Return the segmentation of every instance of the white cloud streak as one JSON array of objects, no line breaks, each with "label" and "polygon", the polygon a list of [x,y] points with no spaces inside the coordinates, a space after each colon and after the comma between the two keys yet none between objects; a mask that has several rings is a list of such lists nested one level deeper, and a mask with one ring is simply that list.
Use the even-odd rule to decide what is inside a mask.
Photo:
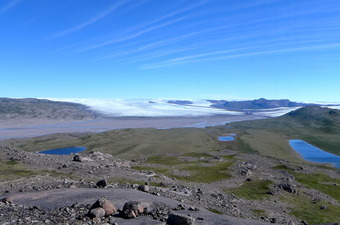
[{"label": "white cloud streak", "polygon": [[56,38],[72,33],[79,31],[87,27],[96,23],[105,17],[111,14],[123,5],[127,3],[129,1],[118,1],[118,3],[112,5],[106,10],[105,10],[98,14],[94,16],[89,20],[83,23],[71,28],[57,33],[53,35],[46,39],[52,39]]},{"label": "white cloud streak", "polygon": [[11,1],[6,5],[2,8],[0,8],[0,14],[7,12],[9,10],[19,4],[22,0],[15,0]]}]

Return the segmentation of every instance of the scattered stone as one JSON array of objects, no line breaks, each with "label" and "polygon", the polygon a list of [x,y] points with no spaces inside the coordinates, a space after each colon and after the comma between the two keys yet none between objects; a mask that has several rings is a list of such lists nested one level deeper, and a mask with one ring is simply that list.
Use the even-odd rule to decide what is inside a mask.
[{"label": "scattered stone", "polygon": [[190,225],[194,224],[195,219],[192,216],[188,215],[181,214],[175,213],[170,213],[166,222],[167,222],[167,225]]},{"label": "scattered stone", "polygon": [[191,208],[190,206],[188,210],[191,211],[199,211],[199,208],[198,208],[191,206]]},{"label": "scattered stone", "polygon": [[294,225],[296,224],[292,221],[289,221],[287,225]]}]

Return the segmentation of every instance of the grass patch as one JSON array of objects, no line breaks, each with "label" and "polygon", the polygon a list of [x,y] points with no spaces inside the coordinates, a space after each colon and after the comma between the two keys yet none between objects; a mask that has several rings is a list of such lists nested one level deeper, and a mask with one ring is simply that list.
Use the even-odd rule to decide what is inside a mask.
[{"label": "grass patch", "polygon": [[330,165],[316,165],[314,166],[322,169],[333,170],[338,170],[338,169]]},{"label": "grass patch", "polygon": [[[305,220],[309,224],[332,223],[340,221],[340,206],[332,205],[326,202],[320,202],[313,204],[310,199],[306,196],[302,194],[298,195],[294,195],[286,193],[284,197],[281,198],[282,201],[292,204],[290,215],[291,214],[302,220]],[[320,206],[327,206],[325,210],[320,209]]]},{"label": "grass patch", "polygon": [[266,211],[264,210],[254,209],[250,210],[256,215],[258,216],[262,216],[267,217],[268,216]]},{"label": "grass patch", "polygon": [[5,161],[0,161],[0,181],[4,181],[16,179],[24,177],[29,177],[37,175],[38,173],[34,171],[30,170],[26,168],[22,165],[16,161],[9,161],[3,162]]},{"label": "grass patch", "polygon": [[207,209],[211,212],[213,212],[213,213],[222,215],[223,214],[219,211],[215,209],[209,208],[211,209]]},{"label": "grass patch", "polygon": [[253,153],[258,152],[253,148],[251,147],[249,143],[244,140],[243,141],[240,137],[238,140],[237,138],[236,145],[236,150],[237,150],[244,153]]},{"label": "grass patch", "polygon": [[212,183],[213,182],[217,181],[231,178],[231,175],[227,172],[228,168],[232,165],[232,162],[221,162],[217,163],[214,163],[214,165],[205,166],[200,164],[196,164],[185,166],[184,165],[183,170],[188,171],[189,171],[191,175],[190,176],[185,178],[181,177],[177,177],[177,179],[182,180],[194,182]]},{"label": "grass patch", "polygon": [[277,170],[283,170],[289,172],[293,172],[294,170],[290,168],[283,164],[282,164],[280,165],[279,165],[272,167],[272,169]]},{"label": "grass patch", "polygon": [[148,158],[146,162],[148,163],[155,164],[159,164],[163,165],[172,166],[178,164],[182,163],[181,162],[177,157],[173,156],[170,156],[162,155],[160,156],[152,156]]},{"label": "grass patch", "polygon": [[[339,187],[340,183],[340,179],[338,178],[332,178],[326,175],[322,174],[304,174],[295,172],[293,174],[298,182],[309,188],[315,189],[326,194],[339,201],[340,201],[340,189]],[[332,184],[336,183],[337,185],[335,186]]]},{"label": "grass patch", "polygon": [[[216,162],[202,163],[199,159],[188,162],[180,159],[178,157],[172,156],[162,155],[164,156],[153,156],[148,158],[146,166],[137,166],[132,169],[139,170],[151,170],[158,173],[163,174],[169,177],[177,179],[181,181],[198,182],[209,183],[230,178],[231,176],[228,172],[228,168],[233,165],[234,160],[225,161],[221,162]],[[188,176],[183,176],[172,173],[175,169],[183,172],[189,174]],[[201,156],[201,153],[199,153],[195,156]],[[196,154],[190,153],[191,156]],[[149,164],[155,164],[153,165],[147,165]]]},{"label": "grass patch", "polygon": [[219,146],[216,139],[205,129],[195,128],[186,128],[166,129],[162,130],[150,128],[143,128],[139,129],[131,129],[113,130],[101,133],[81,134],[54,134],[38,137],[26,139],[15,139],[8,141],[8,145],[28,151],[35,151],[72,146],[80,146],[87,147],[87,151],[98,151],[110,154],[116,157],[130,160],[138,158],[146,155],[151,156],[170,153],[175,154],[182,154],[184,153],[213,151],[219,149]]},{"label": "grass patch", "polygon": [[183,154],[183,156],[196,157],[196,158],[207,157],[212,157],[212,155],[205,153],[193,152],[189,152],[191,153],[187,153]]},{"label": "grass patch", "polygon": [[228,189],[224,190],[228,193],[231,193],[243,198],[253,200],[261,200],[269,196],[265,193],[270,190],[269,186],[273,183],[272,182],[268,180],[255,180],[257,181],[244,182],[240,187],[231,189]]},{"label": "grass patch", "polygon": [[[297,172],[289,168],[285,165],[279,165],[272,168],[275,169],[284,170],[291,173],[299,183],[303,184],[305,187],[317,190],[332,197],[337,200],[340,201],[340,189],[339,187],[340,183],[340,179],[338,178],[332,178],[326,175],[321,173],[311,174],[305,174]],[[326,166],[321,166],[323,167],[321,168],[326,167],[326,169],[330,169]],[[335,187],[334,184],[338,184]]]}]

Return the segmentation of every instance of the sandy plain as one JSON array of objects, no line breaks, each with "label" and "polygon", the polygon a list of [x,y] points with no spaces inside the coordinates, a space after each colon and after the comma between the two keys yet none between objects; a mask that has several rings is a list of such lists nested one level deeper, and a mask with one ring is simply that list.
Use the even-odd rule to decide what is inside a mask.
[{"label": "sandy plain", "polygon": [[102,119],[74,121],[70,120],[65,121],[59,120],[43,120],[39,119],[15,120],[4,120],[0,121],[0,140],[14,138],[39,136],[47,134],[71,132],[78,132],[82,133],[87,132],[103,132],[109,130],[117,129],[140,128],[149,128],[164,129],[184,127],[192,127],[203,128],[209,126],[223,125],[230,122],[237,121],[257,119],[264,118],[259,116],[249,115],[225,115],[221,116],[197,117],[164,117],[160,118],[154,117],[120,117],[109,119]]}]

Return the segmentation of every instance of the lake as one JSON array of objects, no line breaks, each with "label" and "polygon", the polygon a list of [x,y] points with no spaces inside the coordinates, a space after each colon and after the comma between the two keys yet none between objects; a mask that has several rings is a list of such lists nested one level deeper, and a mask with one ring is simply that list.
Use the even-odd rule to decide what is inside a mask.
[{"label": "lake", "polygon": [[51,149],[37,152],[40,153],[54,155],[68,155],[78,153],[86,150],[86,148],[85,147],[81,147],[77,146],[78,147],[71,147],[63,148]]},{"label": "lake", "polygon": [[324,151],[302,140],[298,140],[294,139],[293,140],[289,140],[289,143],[292,148],[302,156],[305,160],[313,162],[322,163],[326,163],[331,164],[335,167],[340,169],[340,156],[335,155]]}]

